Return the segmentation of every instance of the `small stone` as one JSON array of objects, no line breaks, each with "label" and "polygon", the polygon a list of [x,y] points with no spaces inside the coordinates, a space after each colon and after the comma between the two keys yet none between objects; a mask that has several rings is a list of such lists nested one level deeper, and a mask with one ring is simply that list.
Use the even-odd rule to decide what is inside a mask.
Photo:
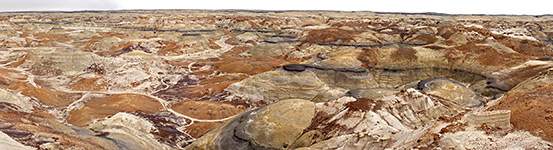
[{"label": "small stone", "polygon": [[305,71],[306,67],[307,69],[306,65],[302,64],[292,64],[288,65],[282,66],[284,67],[282,68],[288,71],[298,72]]}]

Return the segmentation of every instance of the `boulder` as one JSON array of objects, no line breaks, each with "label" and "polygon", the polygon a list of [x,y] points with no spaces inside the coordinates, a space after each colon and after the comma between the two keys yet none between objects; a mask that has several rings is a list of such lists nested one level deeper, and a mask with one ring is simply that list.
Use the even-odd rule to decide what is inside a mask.
[{"label": "boulder", "polygon": [[495,110],[497,111],[492,111],[474,112],[470,113],[469,117],[468,118],[468,123],[471,125],[480,127],[484,126],[494,128],[508,129],[512,128],[511,123],[510,125],[511,111],[509,110]]},{"label": "boulder", "polygon": [[305,71],[305,70],[307,67],[306,65],[302,64],[289,64],[291,65],[287,65],[283,66],[283,69],[287,71],[294,71],[298,72]]}]

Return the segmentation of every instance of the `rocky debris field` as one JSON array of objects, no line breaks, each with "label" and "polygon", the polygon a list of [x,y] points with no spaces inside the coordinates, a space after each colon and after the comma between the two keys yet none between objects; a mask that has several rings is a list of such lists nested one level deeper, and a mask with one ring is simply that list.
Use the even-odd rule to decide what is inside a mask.
[{"label": "rocky debris field", "polygon": [[269,149],[553,149],[553,16],[507,16],[420,14],[395,14],[363,12],[302,11],[175,10],[129,11],[38,12],[0,13],[0,147],[10,149]]}]

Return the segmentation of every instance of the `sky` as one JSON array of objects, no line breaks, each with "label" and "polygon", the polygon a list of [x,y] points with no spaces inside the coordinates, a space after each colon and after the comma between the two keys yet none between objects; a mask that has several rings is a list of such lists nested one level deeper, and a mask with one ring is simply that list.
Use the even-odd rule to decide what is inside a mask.
[{"label": "sky", "polygon": [[165,0],[0,0],[0,12],[13,11],[68,11],[91,10],[116,10],[139,9],[238,9],[261,10],[329,10],[352,11],[396,12],[418,13],[429,12],[455,14],[503,14],[526,15],[534,15],[553,14],[553,1],[549,0],[459,0],[452,1],[448,0],[362,0],[264,0]]}]

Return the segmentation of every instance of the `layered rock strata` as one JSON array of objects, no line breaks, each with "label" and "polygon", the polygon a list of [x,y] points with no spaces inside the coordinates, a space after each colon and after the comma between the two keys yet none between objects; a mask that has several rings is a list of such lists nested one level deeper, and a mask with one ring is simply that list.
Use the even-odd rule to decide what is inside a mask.
[{"label": "layered rock strata", "polygon": [[[546,149],[551,147],[550,112],[548,103],[553,52],[553,20],[551,16],[504,16],[425,14],[394,14],[366,12],[300,11],[175,10],[127,11],[38,12],[0,13],[0,128],[3,146],[15,149],[136,149],[235,148],[228,145],[250,148],[286,149],[365,148],[417,148],[500,149],[507,148]],[[521,141],[511,146],[506,145],[517,140]],[[510,110],[510,118],[504,110]]]}]

